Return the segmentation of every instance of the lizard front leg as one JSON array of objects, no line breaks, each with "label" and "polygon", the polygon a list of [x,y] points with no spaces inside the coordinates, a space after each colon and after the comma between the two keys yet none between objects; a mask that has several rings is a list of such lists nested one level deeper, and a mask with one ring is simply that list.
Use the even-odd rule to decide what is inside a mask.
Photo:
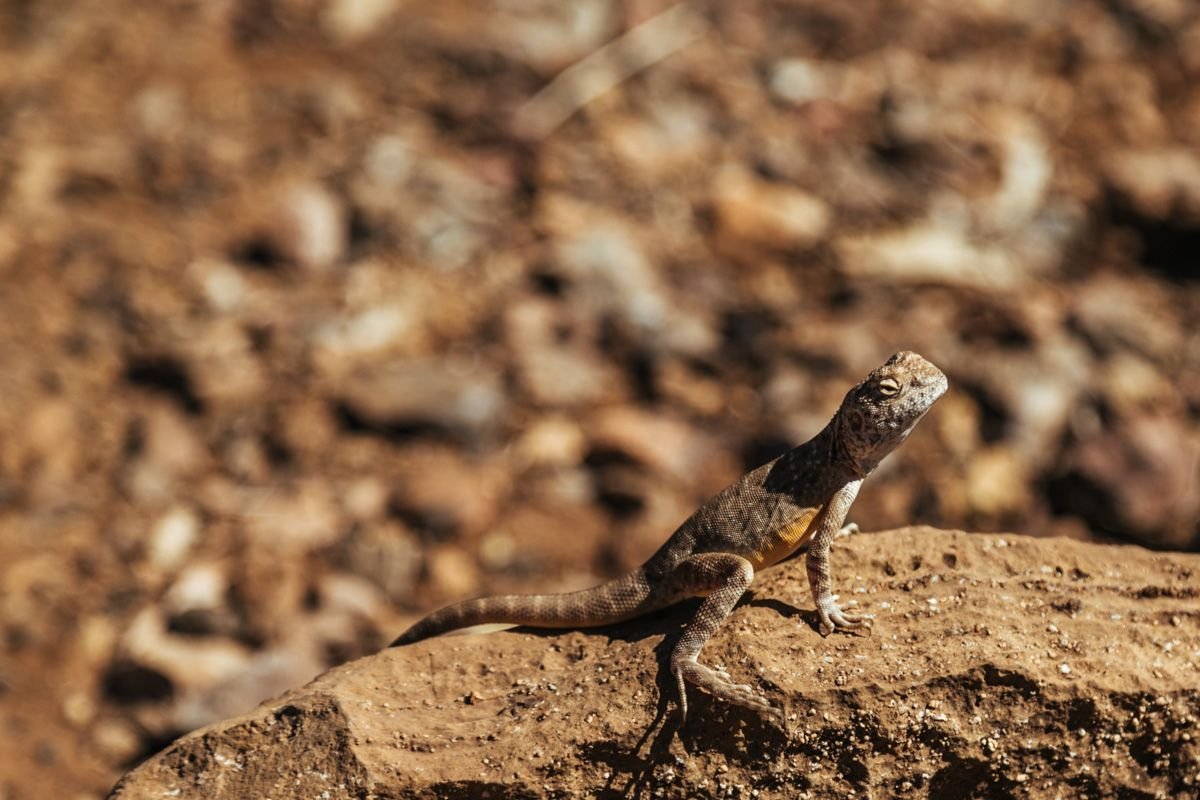
[{"label": "lizard front leg", "polygon": [[677,681],[681,723],[686,720],[687,712],[686,684],[691,684],[721,700],[770,716],[781,717],[780,711],[768,702],[762,694],[749,685],[735,684],[729,674],[721,670],[715,670],[697,661],[699,652],[731,610],[753,580],[754,568],[748,560],[738,555],[726,553],[705,553],[691,556],[679,563],[669,577],[670,589],[679,596],[706,596],[696,614],[688,624],[671,654],[671,670]]},{"label": "lizard front leg", "polygon": [[858,480],[848,483],[836,492],[825,505],[814,524],[816,530],[810,543],[806,560],[806,570],[820,623],[819,628],[822,635],[828,635],[836,630],[870,630],[870,621],[862,616],[845,613],[837,603],[838,596],[833,594],[829,556],[832,542],[841,530],[848,510],[856,497],[862,481]]}]

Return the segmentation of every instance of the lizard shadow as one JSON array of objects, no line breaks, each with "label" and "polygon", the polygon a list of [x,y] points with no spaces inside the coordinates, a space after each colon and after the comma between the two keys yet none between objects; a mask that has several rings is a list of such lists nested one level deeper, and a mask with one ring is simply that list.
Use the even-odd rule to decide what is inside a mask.
[{"label": "lizard shadow", "polygon": [[[609,642],[617,641],[631,643],[654,637],[662,637],[653,649],[657,666],[655,678],[658,698],[654,717],[633,746],[628,748],[616,741],[598,742],[581,746],[581,754],[586,761],[607,764],[609,774],[604,787],[595,796],[609,798],[641,796],[653,782],[655,767],[666,766],[676,760],[669,751],[674,737],[680,730],[677,717],[670,714],[673,698],[677,690],[670,668],[670,654],[685,625],[695,614],[702,599],[696,598],[682,601],[659,614],[650,615],[611,625],[578,630],[586,634],[605,637]],[[514,632],[547,638],[559,635],[561,631],[529,627],[517,627]],[[624,778],[624,786],[616,786]]]},{"label": "lizard shadow", "polygon": [[[663,613],[612,625],[588,629],[581,632],[607,637],[608,641],[636,642],[656,636],[662,637],[655,646],[657,702],[654,716],[634,745],[629,747],[613,741],[591,743],[580,746],[581,757],[592,763],[602,763],[608,767],[609,777],[596,796],[608,798],[642,796],[653,786],[670,782],[670,771],[687,767],[687,758],[671,753],[671,746],[677,735],[687,757],[695,753],[718,750],[732,763],[760,761],[779,751],[789,738],[786,731],[766,721],[752,711],[728,705],[694,689],[688,695],[690,709],[687,722],[680,726],[676,704],[677,684],[670,668],[671,653],[686,623],[695,617],[701,598],[679,602]],[[748,594],[738,604],[770,606],[786,617],[802,613],[789,605],[775,601],[756,601]],[[532,628],[517,628],[522,633],[542,637],[554,636],[561,632]]]},{"label": "lizard shadow", "polygon": [[[665,662],[658,676],[659,700],[655,716],[634,746],[626,747],[615,741],[599,742],[580,747],[580,756],[590,763],[602,763],[608,767],[609,777],[604,786],[595,796],[601,798],[625,798],[647,796],[655,789],[668,788],[676,781],[676,772],[688,772],[690,758],[714,750],[722,754],[728,763],[750,764],[759,763],[783,751],[790,739],[786,730],[766,722],[754,712],[725,704],[697,691],[689,692],[689,719],[681,726],[677,714],[672,712],[675,683]],[[669,661],[670,648],[660,645],[658,654],[663,662]],[[684,754],[673,753],[670,747],[677,736]]]},{"label": "lizard shadow", "polygon": [[820,622],[816,610],[803,610],[792,605],[771,597],[758,598],[749,591],[739,604],[757,608],[766,608],[774,610],[786,619],[799,619],[815,632],[820,633]]}]

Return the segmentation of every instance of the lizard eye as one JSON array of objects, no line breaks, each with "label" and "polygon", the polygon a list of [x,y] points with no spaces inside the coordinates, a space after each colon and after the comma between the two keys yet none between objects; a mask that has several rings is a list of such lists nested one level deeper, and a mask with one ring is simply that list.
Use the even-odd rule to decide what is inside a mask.
[{"label": "lizard eye", "polygon": [[900,390],[900,386],[898,382],[891,378],[884,378],[879,381],[877,388],[882,396],[887,397],[891,397],[897,395]]}]

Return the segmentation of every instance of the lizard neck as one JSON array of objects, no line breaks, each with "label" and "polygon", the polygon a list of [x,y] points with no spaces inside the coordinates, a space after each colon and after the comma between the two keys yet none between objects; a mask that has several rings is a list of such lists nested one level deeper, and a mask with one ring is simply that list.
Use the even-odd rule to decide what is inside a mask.
[{"label": "lizard neck", "polygon": [[878,460],[869,459],[856,454],[850,444],[851,433],[845,429],[846,423],[839,413],[834,416],[820,435],[826,439],[825,446],[828,457],[828,468],[832,471],[839,471],[844,474],[846,482],[865,479],[878,465]]},{"label": "lizard neck", "polygon": [[767,491],[787,494],[802,506],[822,505],[832,493],[853,482],[862,480],[874,468],[874,464],[865,465],[856,457],[839,428],[839,419],[835,416],[823,429],[810,440],[788,452],[751,474],[762,476],[757,479]]}]

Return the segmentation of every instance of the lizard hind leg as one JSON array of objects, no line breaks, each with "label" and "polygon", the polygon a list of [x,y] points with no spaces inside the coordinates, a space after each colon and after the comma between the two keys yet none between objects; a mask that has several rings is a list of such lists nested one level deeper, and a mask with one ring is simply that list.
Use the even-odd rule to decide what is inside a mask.
[{"label": "lizard hind leg", "polygon": [[681,723],[686,720],[687,712],[686,684],[690,684],[723,701],[752,710],[759,714],[778,718],[781,712],[758,691],[748,684],[736,684],[727,672],[709,667],[698,662],[699,652],[733,608],[753,579],[754,569],[749,561],[737,555],[726,553],[706,553],[691,556],[680,563],[670,575],[671,588],[680,596],[705,596],[704,600],[672,650],[670,664],[678,686]]}]

